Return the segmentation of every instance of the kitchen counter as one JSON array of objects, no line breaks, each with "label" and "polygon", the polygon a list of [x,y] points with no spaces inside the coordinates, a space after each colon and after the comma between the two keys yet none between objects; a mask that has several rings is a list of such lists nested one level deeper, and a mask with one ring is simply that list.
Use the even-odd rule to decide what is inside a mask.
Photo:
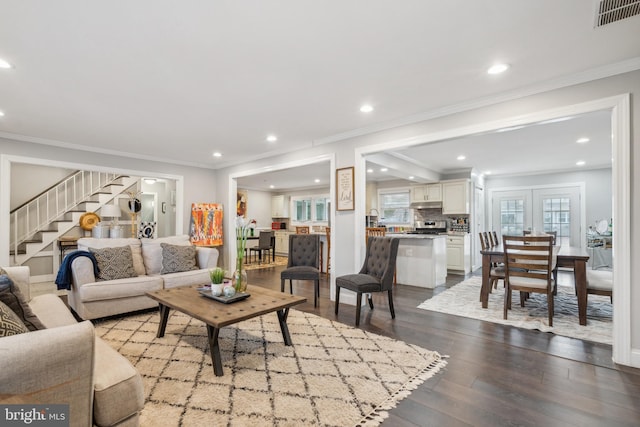
[{"label": "kitchen counter", "polygon": [[407,285],[429,288],[433,288],[445,283],[447,274],[447,255],[446,234],[435,235],[431,234],[420,234],[388,233],[387,236],[400,238],[396,265],[397,283]]},{"label": "kitchen counter", "polygon": [[416,234],[396,233],[387,233],[386,236],[395,237],[403,239],[429,239],[446,238],[448,234]]}]

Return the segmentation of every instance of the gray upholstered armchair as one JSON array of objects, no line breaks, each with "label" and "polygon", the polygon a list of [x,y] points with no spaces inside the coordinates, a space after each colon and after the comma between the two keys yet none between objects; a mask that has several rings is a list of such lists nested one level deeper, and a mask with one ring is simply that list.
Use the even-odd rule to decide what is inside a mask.
[{"label": "gray upholstered armchair", "polygon": [[291,234],[289,237],[289,251],[287,268],[281,272],[281,291],[284,292],[285,280],[289,279],[290,289],[290,293],[293,293],[292,280],[309,280],[314,281],[314,307],[317,307],[317,300],[319,296],[319,281],[320,277],[319,262],[319,256],[320,240],[319,235],[307,234]]},{"label": "gray upholstered armchair", "polygon": [[[388,296],[389,306],[392,318],[395,318],[392,294],[393,283],[399,239],[391,237],[369,237],[366,250],[366,256],[362,267],[359,273],[341,276],[336,278],[336,289],[335,312],[338,315],[340,291],[342,287],[357,293],[356,312],[356,326],[358,326],[360,321],[361,304],[362,294],[367,293],[388,291]],[[368,295],[369,308],[374,309],[371,295]]]}]

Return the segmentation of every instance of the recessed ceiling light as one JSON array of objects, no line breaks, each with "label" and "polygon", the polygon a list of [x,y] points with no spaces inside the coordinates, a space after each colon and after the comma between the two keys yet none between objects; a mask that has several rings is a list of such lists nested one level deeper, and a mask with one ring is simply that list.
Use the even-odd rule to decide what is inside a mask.
[{"label": "recessed ceiling light", "polygon": [[277,137],[274,135],[268,135],[266,139],[269,142],[273,142],[277,141]]},{"label": "recessed ceiling light", "polygon": [[492,171],[485,171],[484,174],[487,175],[491,175],[492,173]]},{"label": "recessed ceiling light", "polygon": [[367,169],[367,173],[372,173],[375,171],[372,169]]},{"label": "recessed ceiling light", "polygon": [[320,179],[315,179],[314,181],[315,183],[319,183],[320,181]]},{"label": "recessed ceiling light", "polygon": [[578,139],[577,138],[576,143],[585,143],[590,141],[590,139],[586,137],[583,137]]},{"label": "recessed ceiling light", "polygon": [[365,104],[360,107],[360,111],[364,113],[368,113],[373,111],[373,106],[369,104]]},{"label": "recessed ceiling light", "polygon": [[578,166],[583,166],[587,163],[585,161],[581,160],[579,161],[577,161],[576,164]]},{"label": "recessed ceiling light", "polygon": [[412,176],[409,176],[408,179],[410,180],[412,180],[416,177]]},{"label": "recessed ceiling light", "polygon": [[1,111],[0,112],[0,117],[5,116],[5,113]]},{"label": "recessed ceiling light", "polygon": [[13,67],[12,66],[9,62],[0,58],[0,68],[8,69]]},{"label": "recessed ceiling light", "polygon": [[457,160],[465,160],[466,158],[467,157],[463,155],[459,155],[457,158]]},{"label": "recessed ceiling light", "polygon": [[387,172],[388,170],[388,168],[381,168],[380,171],[383,172]]},{"label": "recessed ceiling light", "polygon": [[272,189],[276,187],[274,185],[270,185],[269,188]]},{"label": "recessed ceiling light", "polygon": [[499,64],[495,64],[488,69],[486,73],[493,75],[502,73],[506,71],[510,67],[509,64],[503,63],[497,63]]},{"label": "recessed ceiling light", "polygon": [[213,155],[215,157],[220,157],[223,155],[219,152],[214,152]]}]

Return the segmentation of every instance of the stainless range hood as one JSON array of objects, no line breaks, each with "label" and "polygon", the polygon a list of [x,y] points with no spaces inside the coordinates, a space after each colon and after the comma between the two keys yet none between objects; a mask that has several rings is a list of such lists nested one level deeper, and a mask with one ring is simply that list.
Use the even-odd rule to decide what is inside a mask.
[{"label": "stainless range hood", "polygon": [[438,208],[442,208],[442,202],[438,202],[434,201],[430,202],[428,201],[424,201],[422,202],[414,202],[410,204],[410,208],[415,209],[427,209]]}]

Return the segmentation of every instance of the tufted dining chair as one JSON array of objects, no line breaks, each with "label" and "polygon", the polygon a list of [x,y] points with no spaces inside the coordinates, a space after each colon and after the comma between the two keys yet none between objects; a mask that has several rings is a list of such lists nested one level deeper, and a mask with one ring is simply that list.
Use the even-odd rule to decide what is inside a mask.
[{"label": "tufted dining chair", "polygon": [[289,251],[287,268],[281,272],[281,291],[284,292],[285,284],[285,280],[289,280],[290,288],[290,293],[293,294],[293,289],[292,280],[314,281],[314,307],[317,307],[317,300],[319,296],[319,282],[320,278],[319,259],[320,236],[312,234],[291,234],[289,237]]},{"label": "tufted dining chair", "polygon": [[395,314],[392,295],[393,287],[393,279],[394,275],[399,242],[399,238],[389,237],[369,237],[367,244],[365,260],[359,272],[360,273],[341,276],[336,278],[336,287],[335,314],[338,314],[340,292],[341,288],[345,288],[357,293],[356,312],[356,320],[355,325],[358,326],[360,321],[362,294],[367,292],[369,307],[373,309],[373,302],[370,293],[375,292],[388,292],[389,309],[391,313],[391,317],[395,319]]}]

